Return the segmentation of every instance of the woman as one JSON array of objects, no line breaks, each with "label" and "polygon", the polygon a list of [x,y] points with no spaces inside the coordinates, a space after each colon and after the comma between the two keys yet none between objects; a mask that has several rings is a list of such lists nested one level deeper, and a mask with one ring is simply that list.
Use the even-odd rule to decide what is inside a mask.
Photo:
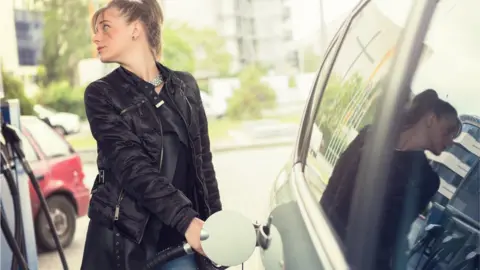
[{"label": "woman", "polygon": [[[437,156],[452,144],[461,127],[457,112],[453,106],[439,98],[435,91],[430,89],[416,95],[406,110],[402,124],[400,134],[391,163],[380,227],[377,248],[376,269],[386,270],[392,268],[392,256],[403,247],[411,224],[415,219],[427,206],[433,195],[437,192],[440,182],[438,175],[433,171],[423,151],[428,150]],[[348,232],[354,233],[355,222],[349,218],[356,177],[362,153],[362,149],[368,137],[369,127],[363,129],[342,154],[333,170],[331,177],[321,200],[321,204],[324,210],[340,239],[345,240]]]},{"label": "woman", "polygon": [[143,269],[145,261],[161,250],[188,242],[196,252],[195,256],[186,256],[156,269],[217,269],[203,254],[200,241],[200,233],[204,220],[214,213],[221,210],[221,205],[215,172],[213,167],[205,113],[196,81],[190,74],[171,70],[155,61],[160,58],[163,15],[157,0],[113,0],[94,14],[92,21],[94,40],[102,63],[117,63],[121,66],[103,78],[92,83],[87,87],[84,98],[87,116],[93,136],[97,142],[99,174],[94,184],[89,210],[90,221],[81,269]]}]

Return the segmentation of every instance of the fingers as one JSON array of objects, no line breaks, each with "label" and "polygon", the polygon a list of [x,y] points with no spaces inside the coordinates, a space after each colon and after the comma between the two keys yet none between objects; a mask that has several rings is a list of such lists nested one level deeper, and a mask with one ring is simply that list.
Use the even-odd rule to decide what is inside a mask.
[{"label": "fingers", "polygon": [[195,251],[200,254],[204,256],[206,256],[206,255],[203,250],[201,246],[201,244],[199,247],[195,248]]}]

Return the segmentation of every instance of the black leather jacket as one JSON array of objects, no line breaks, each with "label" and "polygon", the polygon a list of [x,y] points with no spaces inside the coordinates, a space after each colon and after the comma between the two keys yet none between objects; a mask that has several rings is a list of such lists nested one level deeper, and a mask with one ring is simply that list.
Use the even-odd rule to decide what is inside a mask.
[{"label": "black leather jacket", "polygon": [[191,201],[171,185],[171,179],[164,178],[160,172],[160,165],[165,157],[163,155],[162,135],[158,127],[158,120],[155,116],[154,105],[150,103],[144,94],[119,76],[119,68],[105,77],[90,84],[85,91],[85,106],[92,133],[98,144],[98,166],[100,170],[99,179],[93,189],[88,216],[93,220],[110,228],[114,227],[125,237],[138,244],[142,242],[147,224],[153,218],[184,233],[193,217],[198,216],[203,219],[220,210],[221,205],[215,172],[213,166],[206,117],[197,83],[189,73],[173,71],[163,66],[159,65],[165,80],[165,90],[177,109],[188,128],[191,152],[196,174],[194,181],[197,209],[193,209]]}]

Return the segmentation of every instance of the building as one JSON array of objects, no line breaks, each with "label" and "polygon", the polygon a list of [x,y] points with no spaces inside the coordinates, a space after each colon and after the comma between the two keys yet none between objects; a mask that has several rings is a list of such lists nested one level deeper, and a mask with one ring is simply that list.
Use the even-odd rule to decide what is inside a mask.
[{"label": "building", "polygon": [[186,22],[191,26],[201,28],[206,27],[214,29],[226,40],[227,50],[232,54],[234,61],[232,69],[236,72],[243,66],[253,62],[258,62],[274,70],[282,72],[290,67],[288,46],[293,38],[289,0],[166,0],[162,0],[166,20],[176,20]]},{"label": "building", "polygon": [[43,29],[42,15],[35,9],[33,0],[3,0],[0,12],[0,24],[4,33],[4,40],[0,45],[0,61],[2,62],[4,71],[12,74],[21,79],[24,83],[27,95],[33,95],[38,88],[33,82],[38,69],[38,62],[41,54]]}]

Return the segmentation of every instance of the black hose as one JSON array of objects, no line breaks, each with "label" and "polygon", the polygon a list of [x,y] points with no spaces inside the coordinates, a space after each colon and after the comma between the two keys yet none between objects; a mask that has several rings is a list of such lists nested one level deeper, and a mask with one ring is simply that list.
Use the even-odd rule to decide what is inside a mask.
[{"label": "black hose", "polygon": [[[0,150],[1,159],[0,161],[1,167],[1,172],[4,176],[10,190],[12,198],[14,214],[14,238],[20,250],[21,254],[26,255],[26,249],[24,241],[23,220],[22,216],[22,212],[19,194],[17,186],[13,175],[9,166],[9,161],[6,157],[4,151]],[[19,267],[19,263],[17,257],[13,256],[11,264],[11,270],[17,270]]]},{"label": "black hose", "polygon": [[[5,238],[7,243],[12,251],[13,255],[12,262],[14,258],[18,261],[21,267],[20,269],[22,269],[29,270],[28,265],[25,258],[22,254],[19,247],[17,242],[14,238],[7,222],[5,218],[4,217],[0,217],[1,227],[2,232]],[[15,269],[19,269],[17,266],[17,268]]]},{"label": "black hose", "polygon": [[169,261],[174,260],[188,254],[183,245],[181,246],[177,246],[166,249],[156,254],[153,258],[148,260],[146,264],[144,269],[153,269],[168,262]]},{"label": "black hose", "polygon": [[2,133],[4,137],[6,142],[10,145],[13,151],[19,159],[25,172],[29,177],[32,185],[40,201],[42,209],[45,215],[53,238],[64,270],[68,270],[68,266],[65,255],[58,236],[56,230],[55,226],[50,215],[50,210],[43,194],[39,185],[31,168],[29,163],[25,160],[25,155],[21,147],[21,141],[17,133],[14,129],[10,127],[4,122],[2,125]]}]

